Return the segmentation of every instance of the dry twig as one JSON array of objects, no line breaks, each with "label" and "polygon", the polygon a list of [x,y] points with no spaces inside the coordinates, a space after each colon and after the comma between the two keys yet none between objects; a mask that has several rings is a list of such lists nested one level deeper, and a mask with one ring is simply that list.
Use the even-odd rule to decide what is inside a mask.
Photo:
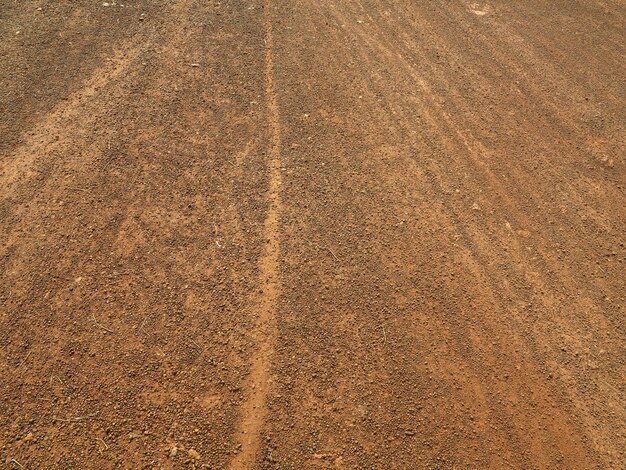
[{"label": "dry twig", "polygon": [[[102,443],[104,446],[104,450],[108,450],[109,448],[108,444],[101,438],[97,438],[98,441],[102,442]],[[101,453],[102,451],[102,449],[98,449],[100,450]]]},{"label": "dry twig", "polygon": [[22,360],[18,366],[19,369],[27,360],[31,354],[32,351],[29,350],[25,357]]},{"label": "dry twig", "polygon": [[114,331],[107,328],[101,324],[97,321],[94,314],[92,312],[92,319],[97,327],[99,327],[104,330],[110,333],[114,333]]}]

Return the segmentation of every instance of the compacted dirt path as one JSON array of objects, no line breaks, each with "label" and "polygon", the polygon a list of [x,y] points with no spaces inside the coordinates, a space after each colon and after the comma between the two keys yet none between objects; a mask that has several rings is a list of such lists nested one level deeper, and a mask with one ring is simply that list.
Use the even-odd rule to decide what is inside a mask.
[{"label": "compacted dirt path", "polygon": [[0,0],[0,466],[6,468],[425,469],[429,468],[618,469],[626,468],[626,4],[620,0],[517,1],[289,0],[129,2]]}]

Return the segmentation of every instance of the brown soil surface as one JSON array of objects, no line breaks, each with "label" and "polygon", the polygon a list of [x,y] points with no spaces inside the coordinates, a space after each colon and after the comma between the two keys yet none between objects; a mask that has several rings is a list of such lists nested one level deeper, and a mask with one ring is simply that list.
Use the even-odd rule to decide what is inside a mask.
[{"label": "brown soil surface", "polygon": [[626,8],[624,0],[473,0],[188,0],[174,1],[0,0],[0,467],[20,469],[142,468],[319,469],[623,469],[626,463]]}]

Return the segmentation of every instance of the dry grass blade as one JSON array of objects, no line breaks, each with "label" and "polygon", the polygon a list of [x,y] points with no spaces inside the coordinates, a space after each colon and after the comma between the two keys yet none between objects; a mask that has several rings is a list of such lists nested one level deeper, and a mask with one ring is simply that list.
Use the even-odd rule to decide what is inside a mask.
[{"label": "dry grass blade", "polygon": [[95,417],[99,413],[94,413],[92,414],[83,416],[67,418],[62,418],[52,417],[53,421],[70,422],[78,422],[89,419]]},{"label": "dry grass blade", "polygon": [[97,327],[98,327],[110,333],[114,333],[114,331],[109,329],[98,322],[93,313],[92,314],[92,319]]}]

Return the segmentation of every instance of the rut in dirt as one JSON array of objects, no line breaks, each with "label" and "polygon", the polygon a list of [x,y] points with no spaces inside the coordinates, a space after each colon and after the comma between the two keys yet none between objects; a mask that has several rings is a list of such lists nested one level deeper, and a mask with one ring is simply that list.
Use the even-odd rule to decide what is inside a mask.
[{"label": "rut in dirt", "polygon": [[265,53],[266,103],[270,134],[267,165],[269,170],[269,186],[267,192],[268,207],[263,234],[265,246],[259,262],[259,298],[255,309],[257,316],[254,334],[258,350],[252,355],[247,396],[241,410],[241,420],[237,434],[241,444],[240,451],[233,460],[230,468],[237,469],[253,468],[258,459],[261,448],[261,435],[267,414],[267,397],[271,389],[271,365],[278,334],[276,317],[278,300],[280,292],[279,267],[280,247],[281,185],[281,153],[280,117],[274,78],[273,36],[271,14],[271,0],[265,0],[263,8],[263,17],[265,32]]}]

